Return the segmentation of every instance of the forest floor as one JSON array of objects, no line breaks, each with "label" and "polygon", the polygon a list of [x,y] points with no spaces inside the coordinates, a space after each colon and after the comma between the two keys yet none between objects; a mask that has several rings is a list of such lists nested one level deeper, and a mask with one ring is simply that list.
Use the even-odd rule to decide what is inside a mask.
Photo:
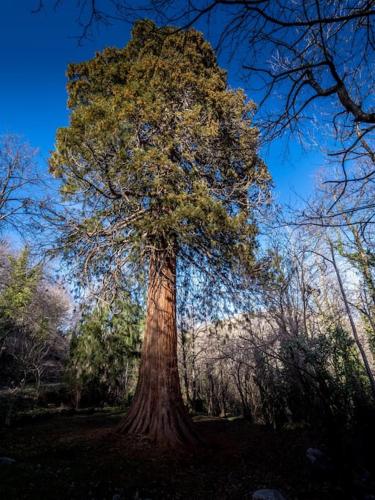
[{"label": "forest floor", "polygon": [[134,499],[250,499],[254,491],[261,488],[276,488],[288,499],[312,500],[366,498],[355,494],[356,486],[351,472],[337,470],[327,476],[314,473],[306,460],[306,449],[322,446],[307,430],[297,429],[275,432],[267,427],[251,424],[242,419],[219,419],[204,417],[196,418],[196,425],[208,446],[194,455],[178,456],[172,453],[162,455],[148,443],[133,445],[124,437],[115,432],[122,414],[102,412],[90,415],[62,415],[9,428],[0,428],[0,456],[15,459],[14,463],[0,466],[0,497],[5,500],[16,499],[81,499],[111,500]]}]

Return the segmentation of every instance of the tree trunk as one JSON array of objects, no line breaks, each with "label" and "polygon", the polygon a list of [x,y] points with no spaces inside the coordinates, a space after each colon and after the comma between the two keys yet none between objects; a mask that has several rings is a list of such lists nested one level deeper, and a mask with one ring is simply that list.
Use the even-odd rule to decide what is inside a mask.
[{"label": "tree trunk", "polygon": [[128,414],[120,426],[120,431],[133,436],[146,437],[163,447],[191,447],[196,445],[199,440],[182,400],[177,361],[176,295],[176,256],[163,251],[154,253],[150,260],[146,323],[138,382],[136,392]]},{"label": "tree trunk", "polygon": [[187,348],[188,350],[187,343],[186,332],[181,329],[181,348],[182,360],[183,376],[184,386],[187,404],[191,409],[193,406],[192,401],[190,393],[190,388],[188,368],[187,353]]}]

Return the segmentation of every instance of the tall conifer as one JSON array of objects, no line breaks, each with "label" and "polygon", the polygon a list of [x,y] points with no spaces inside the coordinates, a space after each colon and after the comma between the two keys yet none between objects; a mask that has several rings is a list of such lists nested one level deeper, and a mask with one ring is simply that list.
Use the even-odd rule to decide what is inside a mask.
[{"label": "tall conifer", "polygon": [[252,267],[256,232],[253,208],[267,189],[269,173],[257,154],[258,132],[251,121],[254,104],[247,101],[243,91],[229,89],[225,72],[219,67],[213,49],[196,30],[183,31],[172,27],[158,28],[149,20],[135,22],[130,42],[122,49],[108,48],[87,62],[69,65],[68,74],[69,105],[71,114],[69,127],[58,129],[56,147],[50,162],[52,172],[62,179],[62,193],[72,204],[75,216],[65,228],[61,241],[67,254],[79,256],[87,273],[94,267],[98,273],[118,265],[122,274],[147,260],[149,268],[146,320],[141,364],[136,395],[121,429],[127,433],[148,436],[162,445],[173,446],[196,443],[195,433],[182,402],[177,365],[176,304],[176,262],[200,257],[209,265],[222,269],[237,266]]}]

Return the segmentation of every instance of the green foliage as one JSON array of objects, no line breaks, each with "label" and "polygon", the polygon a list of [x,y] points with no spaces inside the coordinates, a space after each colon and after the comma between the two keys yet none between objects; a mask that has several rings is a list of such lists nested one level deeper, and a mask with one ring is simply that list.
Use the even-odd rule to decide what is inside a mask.
[{"label": "green foliage", "polygon": [[280,357],[282,361],[282,370],[278,377],[282,382],[282,390],[285,400],[285,407],[289,409],[290,417],[295,421],[304,421],[313,424],[339,422],[347,424],[351,421],[357,408],[369,395],[368,381],[353,340],[347,332],[339,326],[331,329],[325,334],[321,334],[311,338],[302,335],[282,342],[280,348]]},{"label": "green foliage", "polygon": [[253,209],[263,198],[270,181],[267,169],[257,154],[258,130],[250,123],[255,104],[247,101],[242,90],[229,90],[225,72],[218,66],[214,51],[196,30],[181,31],[171,27],[157,28],[150,20],[135,22],[130,42],[123,49],[107,48],[89,61],[68,66],[68,79],[69,104],[71,115],[69,127],[58,129],[56,149],[50,160],[51,172],[62,179],[61,190],[64,198],[79,207],[65,226],[62,245],[66,252],[83,258],[86,271],[102,273],[118,263],[124,268],[124,263],[138,263],[154,249],[160,247],[179,251],[181,256],[201,255],[220,266],[236,263],[252,266],[256,232]]},{"label": "green foliage", "polygon": [[373,327],[369,320],[365,315],[363,318],[364,328],[364,330],[368,338],[369,347],[372,354],[374,361],[375,359],[375,332]]},{"label": "green foliage", "polygon": [[368,265],[370,268],[375,269],[375,254],[371,248],[363,248],[362,244],[361,247],[351,251],[344,246],[343,242],[339,240],[337,244],[337,249],[339,254],[344,257],[348,259],[353,265],[361,270],[364,264]]},{"label": "green foliage", "polygon": [[24,321],[42,275],[42,271],[40,266],[32,266],[30,263],[30,252],[26,246],[18,257],[9,256],[9,278],[5,286],[0,295],[0,302],[1,320],[13,322],[19,325]]},{"label": "green foliage", "polygon": [[140,337],[142,329],[142,311],[139,306],[127,300],[118,300],[110,306],[99,305],[93,310],[85,314],[71,340],[70,355],[70,361],[68,371],[70,381],[77,393],[78,399],[86,397],[86,402],[106,401],[114,402],[123,401],[134,387],[134,373],[139,355],[140,343]]},{"label": "green foliage", "polygon": [[1,277],[3,282],[0,297],[0,375],[4,381],[17,385],[21,382],[26,383],[33,379],[39,385],[43,374],[54,366],[58,372],[58,367],[64,356],[64,342],[60,332],[67,310],[66,297],[60,293],[48,283],[44,269],[39,265],[33,265],[28,248],[24,248],[18,256],[7,255],[5,259]]}]

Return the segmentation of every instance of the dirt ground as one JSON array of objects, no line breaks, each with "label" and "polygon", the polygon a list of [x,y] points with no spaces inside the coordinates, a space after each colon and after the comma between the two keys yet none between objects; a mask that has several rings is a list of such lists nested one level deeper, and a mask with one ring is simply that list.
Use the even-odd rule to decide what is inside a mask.
[{"label": "dirt ground", "polygon": [[315,500],[356,498],[356,487],[350,472],[343,470],[334,471],[327,476],[316,474],[306,460],[306,450],[310,447],[322,447],[307,430],[296,429],[276,432],[266,427],[253,425],[242,419],[228,419],[196,418],[196,425],[207,445],[196,453],[183,456],[172,453],[161,453],[146,442],[134,444],[115,431],[121,415],[115,414],[61,416],[0,430],[0,456],[13,458],[17,461],[10,465],[0,465],[0,498],[5,500],[16,499],[86,499],[107,500],[138,499],[250,499],[254,490],[262,488],[276,488],[288,499]]}]

